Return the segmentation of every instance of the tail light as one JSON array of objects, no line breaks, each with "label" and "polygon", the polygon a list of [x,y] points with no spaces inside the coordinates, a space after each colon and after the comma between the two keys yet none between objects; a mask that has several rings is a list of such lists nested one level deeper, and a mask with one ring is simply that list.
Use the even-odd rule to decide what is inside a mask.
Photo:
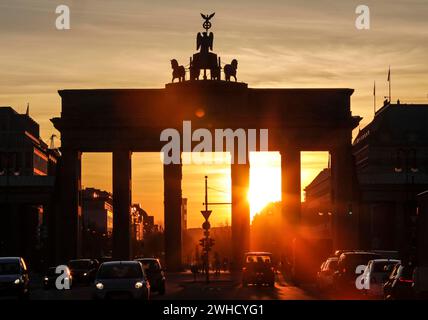
[{"label": "tail light", "polygon": [[398,279],[400,282],[407,283],[413,283],[413,280],[411,279],[407,279],[403,277],[401,277]]}]

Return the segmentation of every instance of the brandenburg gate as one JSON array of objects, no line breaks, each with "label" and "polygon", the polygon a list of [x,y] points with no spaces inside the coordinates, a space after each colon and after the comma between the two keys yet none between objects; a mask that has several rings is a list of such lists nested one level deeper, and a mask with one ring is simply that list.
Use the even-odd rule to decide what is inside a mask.
[{"label": "brandenburg gate", "polygon": [[[219,58],[212,52],[213,36],[208,31],[210,17],[205,16],[204,33],[198,33],[197,46],[200,51],[191,57],[189,66],[190,80],[185,79],[185,69],[173,60],[173,77],[180,80],[158,89],[121,89],[59,90],[62,102],[61,116],[51,120],[61,134],[61,157],[58,181],[58,208],[55,219],[56,261],[63,261],[80,256],[81,205],[79,195],[81,184],[81,152],[111,152],[113,156],[113,259],[130,259],[131,156],[132,152],[160,152],[165,143],[160,140],[160,133],[167,128],[174,128],[181,133],[184,121],[191,121],[193,129],[205,128],[213,131],[217,128],[268,129],[269,151],[279,151],[281,155],[283,217],[293,225],[299,225],[301,206],[301,151],[329,151],[331,155],[334,247],[339,248],[351,248],[356,246],[358,214],[349,210],[356,201],[352,187],[353,173],[353,161],[351,151],[352,130],[358,125],[360,118],[351,114],[350,100],[353,90],[345,88],[335,89],[255,89],[242,82],[221,80],[221,72],[223,68],[227,80],[235,79],[237,71],[237,61],[223,67]],[[179,270],[181,266],[181,192],[182,164],[165,164],[163,172],[164,186],[164,219],[166,263],[168,270]],[[249,250],[250,211],[247,197],[250,163],[231,163],[232,203],[232,233],[233,259],[235,266],[239,265],[245,251]],[[206,75],[210,70],[210,80]]]}]

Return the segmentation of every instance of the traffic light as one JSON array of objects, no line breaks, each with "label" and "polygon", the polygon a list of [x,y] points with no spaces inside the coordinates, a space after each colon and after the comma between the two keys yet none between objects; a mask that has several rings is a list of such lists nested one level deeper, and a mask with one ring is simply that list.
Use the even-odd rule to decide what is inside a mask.
[{"label": "traffic light", "polygon": [[199,240],[199,243],[201,247],[205,247],[205,239],[203,238]]}]

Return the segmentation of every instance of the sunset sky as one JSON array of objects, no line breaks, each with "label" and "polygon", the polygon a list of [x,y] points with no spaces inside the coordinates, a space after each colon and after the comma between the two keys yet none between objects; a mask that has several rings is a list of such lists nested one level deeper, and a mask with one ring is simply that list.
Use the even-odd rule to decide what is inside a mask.
[{"label": "sunset sky", "polygon": [[[369,0],[363,2],[371,11],[371,29],[363,31],[355,29],[355,8],[362,2],[344,0],[267,0],[263,1],[249,0],[197,1],[85,0],[1,0],[0,5],[0,37],[2,46],[0,52],[0,106],[13,106],[18,112],[25,112],[26,104],[30,103],[30,115],[40,124],[42,137],[46,142],[54,130],[49,119],[60,115],[60,100],[57,90],[81,88],[161,88],[171,79],[170,58],[176,58],[182,64],[187,64],[189,57],[195,50],[195,36],[201,29],[200,12],[207,13],[216,12],[212,30],[215,34],[214,49],[225,63],[236,57],[239,62],[238,79],[256,88],[269,87],[328,87],[343,87],[356,89],[352,99],[352,114],[363,116],[362,127],[373,119],[373,81],[377,83],[377,101],[379,106],[387,92],[386,76],[389,64],[392,71],[393,100],[400,98],[402,103],[427,103],[428,87],[428,2],[424,0]],[[189,198],[189,226],[199,226],[202,221],[200,215],[203,199],[203,176],[209,174],[210,180],[212,201],[230,201],[229,165],[225,164],[209,167],[188,165],[183,167],[183,196]],[[163,200],[162,169],[158,154],[135,154],[133,158],[133,201],[139,203],[160,222],[163,218]],[[83,185],[111,190],[111,154],[92,155],[84,154]],[[261,182],[263,177],[273,199],[278,198],[278,155],[263,160],[253,154],[252,163],[261,170],[252,172],[252,179]],[[327,154],[303,154],[303,185],[307,184],[327,163]],[[59,31],[55,28],[55,7],[61,4],[69,5],[71,10],[71,30]],[[212,218],[215,225],[230,221],[230,207],[216,207]]]}]

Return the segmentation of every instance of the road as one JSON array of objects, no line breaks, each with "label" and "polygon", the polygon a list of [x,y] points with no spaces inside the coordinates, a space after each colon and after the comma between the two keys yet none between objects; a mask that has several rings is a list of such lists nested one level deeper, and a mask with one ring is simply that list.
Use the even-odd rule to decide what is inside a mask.
[{"label": "road", "polygon": [[[244,287],[240,284],[238,276],[233,276],[228,273],[223,273],[219,276],[212,275],[210,283],[206,284],[201,274],[195,282],[191,273],[176,273],[167,275],[167,291],[165,295],[161,296],[155,293],[150,297],[154,300],[259,300],[302,300],[317,299],[322,298],[311,290],[300,288],[287,283],[279,273],[277,276],[277,280],[274,287],[268,287],[254,286]],[[70,290],[65,290],[59,291],[55,289],[47,290],[43,290],[34,279],[30,296],[30,300],[88,300],[92,298],[92,288],[87,286],[75,286]]]}]

